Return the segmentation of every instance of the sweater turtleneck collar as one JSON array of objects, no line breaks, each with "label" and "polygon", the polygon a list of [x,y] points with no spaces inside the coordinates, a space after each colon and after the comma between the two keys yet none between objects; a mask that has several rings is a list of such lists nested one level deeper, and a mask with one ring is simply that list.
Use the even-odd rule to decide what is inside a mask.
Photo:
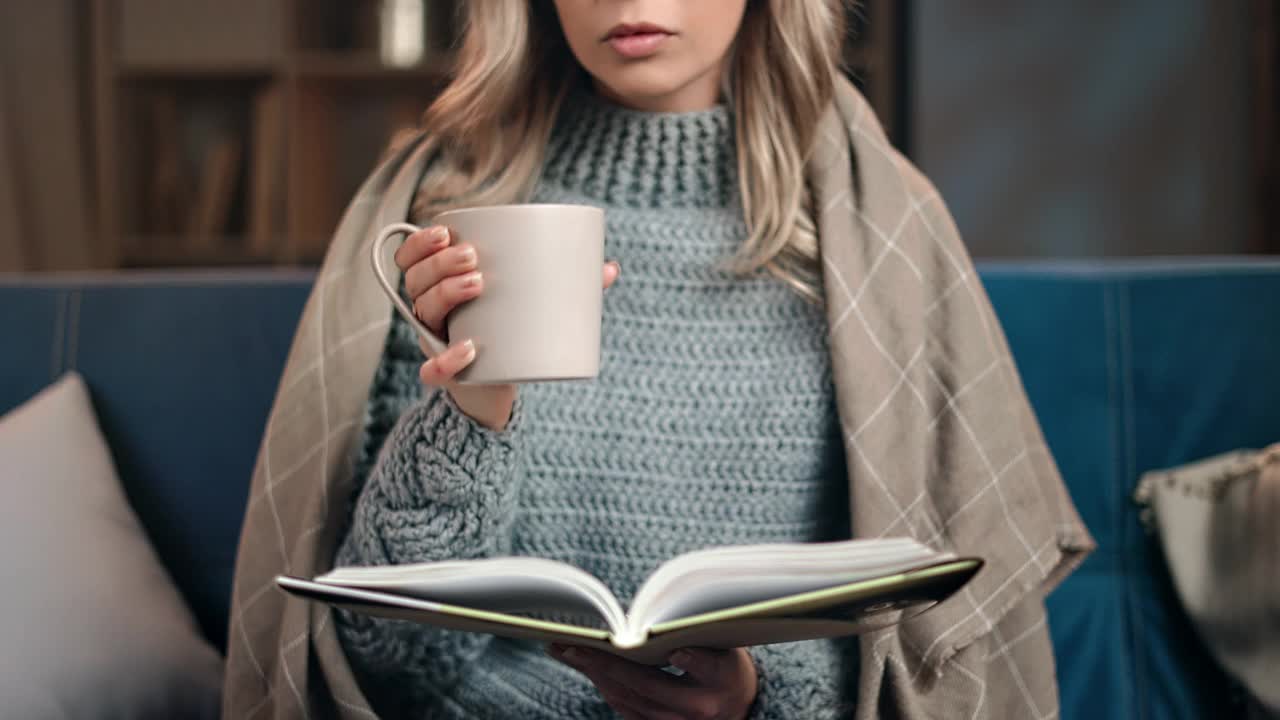
[{"label": "sweater turtleneck collar", "polygon": [[718,105],[708,110],[678,113],[645,112],[622,107],[583,89],[568,96],[555,124],[541,180],[609,205],[636,208],[712,208],[729,206],[737,200],[737,174],[733,116],[726,105]]}]

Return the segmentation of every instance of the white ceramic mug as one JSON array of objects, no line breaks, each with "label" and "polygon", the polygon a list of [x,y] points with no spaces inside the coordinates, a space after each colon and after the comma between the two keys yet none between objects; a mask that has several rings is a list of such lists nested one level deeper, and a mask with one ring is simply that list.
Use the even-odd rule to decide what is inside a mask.
[{"label": "white ceramic mug", "polygon": [[[447,335],[450,340],[472,340],[476,348],[476,359],[456,377],[458,382],[469,384],[492,384],[592,378],[599,372],[604,250],[604,212],[600,208],[576,205],[527,204],[469,208],[447,211],[432,219],[432,224],[449,227],[454,244],[469,243],[476,249],[478,269],[484,274],[484,287],[480,296],[456,307],[447,318]],[[372,246],[372,266],[380,284],[396,308],[422,338],[431,355],[445,351],[447,343],[418,319],[411,305],[400,294],[387,269],[387,244],[397,237],[402,241],[420,228],[405,222],[384,227]]]}]

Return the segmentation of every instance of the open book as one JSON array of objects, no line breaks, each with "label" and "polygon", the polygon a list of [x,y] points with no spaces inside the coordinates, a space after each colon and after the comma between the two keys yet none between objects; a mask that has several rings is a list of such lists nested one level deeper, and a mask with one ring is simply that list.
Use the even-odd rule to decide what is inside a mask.
[{"label": "open book", "polygon": [[445,628],[597,648],[641,662],[657,664],[679,647],[727,648],[857,634],[899,622],[935,606],[965,584],[979,569],[983,561],[934,551],[911,539],[894,538],[823,543],[729,546],[691,552],[666,561],[638,588],[628,613],[602,581],[566,563],[530,557],[515,557],[391,566],[339,568],[311,580],[287,576],[277,577],[278,586],[289,592],[357,612],[424,623]]}]

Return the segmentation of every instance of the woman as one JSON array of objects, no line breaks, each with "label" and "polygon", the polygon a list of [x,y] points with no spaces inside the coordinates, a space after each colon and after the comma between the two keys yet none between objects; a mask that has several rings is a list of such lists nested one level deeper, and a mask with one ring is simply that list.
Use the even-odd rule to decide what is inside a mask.
[{"label": "woman", "polygon": [[[233,642],[231,667],[272,687],[254,703],[229,679],[228,706],[254,710],[328,702],[344,714],[416,717],[813,718],[934,711],[1049,714],[1056,704],[1039,592],[1067,572],[1089,545],[1046,454],[984,297],[934,195],[889,148],[837,71],[845,8],[836,0],[474,1],[457,76],[427,112],[415,162],[394,160],[369,182],[340,230],[295,344],[298,381],[287,370],[255,481],[273,515],[256,530],[252,503],[244,537],[279,538],[286,571],[301,572],[332,563],[357,566],[525,553],[571,562],[602,578],[624,601],[659,563],[679,553],[712,545],[835,539],[857,534],[911,534],[936,546],[982,553],[991,569],[961,605],[949,604],[861,647],[852,638],[723,651],[688,648],[669,659],[684,677],[577,648],[550,647],[348,614],[273,607],[248,590],[249,561],[242,548],[236,604],[266,617],[239,621],[243,643]],[[372,376],[360,418],[338,411],[325,359],[347,352],[357,334],[335,341],[324,316],[353,256],[376,220],[358,221],[363,204],[380,202],[379,220],[392,220],[407,177],[412,179],[413,218],[422,223],[445,208],[518,201],[586,203],[606,208],[609,263],[602,269],[606,292],[601,374],[594,382],[475,388],[451,382],[475,355],[466,337],[425,362],[408,325],[380,304],[384,343],[363,361]],[[429,227],[409,238],[395,256],[417,316],[439,332],[450,310],[484,293],[484,267],[445,228]],[[324,477],[320,506],[296,514],[323,519],[308,532],[282,497],[287,482],[273,477],[273,439],[288,415],[286,395],[309,372],[321,374]],[[289,655],[301,652],[318,656],[325,683],[308,680]],[[348,472],[332,460],[332,437],[349,437],[356,460]],[[300,634],[254,639],[275,612]],[[819,150],[823,132],[848,146],[839,154]],[[1020,672],[1011,652],[1040,665]],[[975,387],[986,401],[968,410]]]},{"label": "woman", "polygon": [[[554,558],[583,567],[627,598],[659,563],[682,552],[712,545],[847,538],[847,503],[830,495],[844,483],[822,310],[814,301],[813,274],[783,270],[812,263],[816,245],[802,205],[802,185],[779,191],[760,162],[798,167],[837,58],[841,27],[838,3],[792,3],[797,18],[778,18],[804,34],[819,62],[780,80],[809,96],[795,111],[804,124],[740,114],[741,140],[779,143],[777,155],[738,154],[733,115],[721,98],[726,79],[748,94],[766,77],[726,73],[747,1],[607,3],[560,0],[554,4],[533,3],[531,43],[553,43],[557,19],[573,56],[590,77],[578,87],[565,67],[539,70],[513,110],[522,115],[506,129],[499,64],[519,60],[519,53],[494,54],[508,45],[509,6],[478,7],[461,76],[428,111],[425,127],[455,140],[477,169],[423,185],[418,201],[422,218],[448,206],[496,202],[537,180],[531,201],[586,203],[606,208],[608,249],[629,275],[606,299],[601,375],[591,383],[471,388],[450,383],[475,354],[465,337],[424,364],[409,324],[397,318],[375,383],[358,477],[368,472],[337,565],[401,563],[515,553]],[[518,705],[520,717],[611,717],[610,707],[627,717],[744,717],[753,703],[760,718],[849,715],[857,653],[854,639],[769,648],[718,653],[695,649],[673,662],[700,680],[696,682],[585,650],[554,648],[550,658],[534,645],[341,614],[339,634],[377,709],[382,703],[424,716],[495,717]],[[483,293],[483,273],[470,246],[450,242],[447,228],[428,228],[410,237],[395,258],[419,318],[439,332],[450,309]],[[423,487],[423,474],[452,478],[447,498]],[[743,41],[754,42],[768,16],[756,11]],[[738,181],[759,199],[744,213]],[[606,285],[619,275],[617,263],[603,268]],[[757,272],[770,264],[783,278]],[[398,513],[407,526],[387,525]]]}]

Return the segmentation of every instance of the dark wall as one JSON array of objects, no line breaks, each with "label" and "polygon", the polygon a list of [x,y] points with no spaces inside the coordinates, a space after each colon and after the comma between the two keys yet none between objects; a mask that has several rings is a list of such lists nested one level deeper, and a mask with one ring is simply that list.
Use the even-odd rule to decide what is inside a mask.
[{"label": "dark wall", "polygon": [[1067,2],[1048,0],[917,0],[913,5],[913,156],[940,188],[976,256],[1070,256],[1241,252],[1247,250],[1251,201],[1249,153],[1249,3],[1242,0],[1142,0]]}]

